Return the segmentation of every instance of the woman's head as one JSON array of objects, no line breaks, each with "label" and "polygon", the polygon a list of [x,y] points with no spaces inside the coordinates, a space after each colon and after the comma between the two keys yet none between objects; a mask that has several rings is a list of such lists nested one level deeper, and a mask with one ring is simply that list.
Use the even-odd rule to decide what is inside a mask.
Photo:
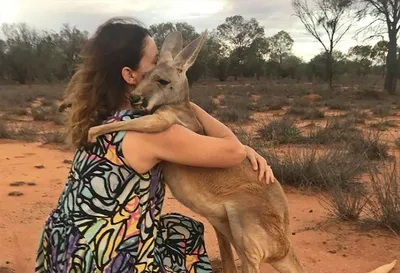
[{"label": "woman's head", "polygon": [[108,116],[120,108],[129,106],[129,93],[142,79],[144,73],[153,68],[157,60],[157,48],[148,31],[133,19],[113,18],[99,27],[94,35],[88,42],[83,51],[83,61],[71,81],[67,89],[68,94],[72,92],[72,106],[70,110],[69,125],[70,141],[76,148],[86,144],[88,128],[98,124]]}]

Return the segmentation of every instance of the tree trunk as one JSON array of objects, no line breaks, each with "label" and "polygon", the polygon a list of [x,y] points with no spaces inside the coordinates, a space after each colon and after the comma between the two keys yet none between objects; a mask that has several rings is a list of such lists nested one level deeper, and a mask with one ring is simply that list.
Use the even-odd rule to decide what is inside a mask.
[{"label": "tree trunk", "polygon": [[384,86],[384,90],[388,92],[389,94],[393,94],[396,92],[397,78],[398,71],[397,54],[397,41],[396,32],[391,31],[393,32],[389,33],[389,37],[388,52],[386,60],[386,74]]},{"label": "tree trunk", "polygon": [[326,68],[326,72],[327,80],[329,84],[329,87],[332,88],[333,84],[333,75],[334,77],[333,68],[333,52],[331,51],[332,52],[327,52]]}]

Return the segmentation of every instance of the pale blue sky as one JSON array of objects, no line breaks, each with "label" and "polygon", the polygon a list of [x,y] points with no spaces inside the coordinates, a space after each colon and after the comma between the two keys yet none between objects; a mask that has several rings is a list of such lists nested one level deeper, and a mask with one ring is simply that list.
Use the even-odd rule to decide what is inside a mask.
[{"label": "pale blue sky", "polygon": [[[88,30],[91,34],[98,25],[113,16],[134,16],[148,26],[154,23],[185,21],[193,25],[198,32],[206,29],[210,30],[215,28],[224,21],[225,17],[237,14],[241,15],[248,19],[252,17],[256,18],[265,29],[266,36],[271,36],[281,30],[287,31],[293,38],[295,42],[293,50],[296,55],[308,60],[322,50],[320,44],[307,34],[299,19],[293,16],[291,0],[143,0],[139,1],[133,0],[0,0],[0,23],[25,22],[37,28],[58,30],[63,23],[69,23],[83,30]],[[350,32],[339,45],[338,49],[346,52],[349,47],[358,43]]]}]

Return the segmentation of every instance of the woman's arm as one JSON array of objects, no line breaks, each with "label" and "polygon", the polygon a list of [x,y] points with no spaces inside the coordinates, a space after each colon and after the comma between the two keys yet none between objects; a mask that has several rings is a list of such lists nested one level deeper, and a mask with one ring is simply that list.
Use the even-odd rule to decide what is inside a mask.
[{"label": "woman's arm", "polygon": [[[240,164],[246,157],[246,149],[229,129],[221,134],[217,137],[205,136],[195,133],[180,125],[173,125],[163,132],[151,134],[152,133],[127,132],[122,144],[122,149],[128,164],[138,172],[143,173],[148,171],[156,164],[161,161],[168,161],[174,163],[191,166],[223,168],[232,167]],[[206,129],[212,132],[217,129],[211,124],[211,126],[206,126]]]}]

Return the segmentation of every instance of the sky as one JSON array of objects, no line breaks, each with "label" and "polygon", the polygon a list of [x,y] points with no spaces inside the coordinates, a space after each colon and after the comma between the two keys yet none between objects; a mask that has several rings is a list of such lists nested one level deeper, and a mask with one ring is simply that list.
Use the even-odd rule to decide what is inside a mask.
[{"label": "sky", "polygon": [[[163,22],[179,22],[184,21],[194,26],[198,32],[208,29],[209,31],[216,28],[219,24],[223,23],[226,17],[238,14],[242,15],[245,19],[256,18],[265,29],[266,36],[272,36],[283,29],[290,34],[294,41],[293,53],[306,61],[321,52],[322,47],[313,37],[308,34],[299,19],[293,15],[291,0],[143,0],[139,1],[135,0],[0,0],[0,23],[24,22],[38,29],[49,29],[58,31],[64,22],[92,33],[98,26],[108,19],[114,16],[131,16],[137,18],[147,26]],[[350,32],[338,45],[338,49],[347,52],[348,48],[357,44],[367,43],[361,39],[354,39],[355,28]],[[363,26],[362,22],[357,26]]]}]

